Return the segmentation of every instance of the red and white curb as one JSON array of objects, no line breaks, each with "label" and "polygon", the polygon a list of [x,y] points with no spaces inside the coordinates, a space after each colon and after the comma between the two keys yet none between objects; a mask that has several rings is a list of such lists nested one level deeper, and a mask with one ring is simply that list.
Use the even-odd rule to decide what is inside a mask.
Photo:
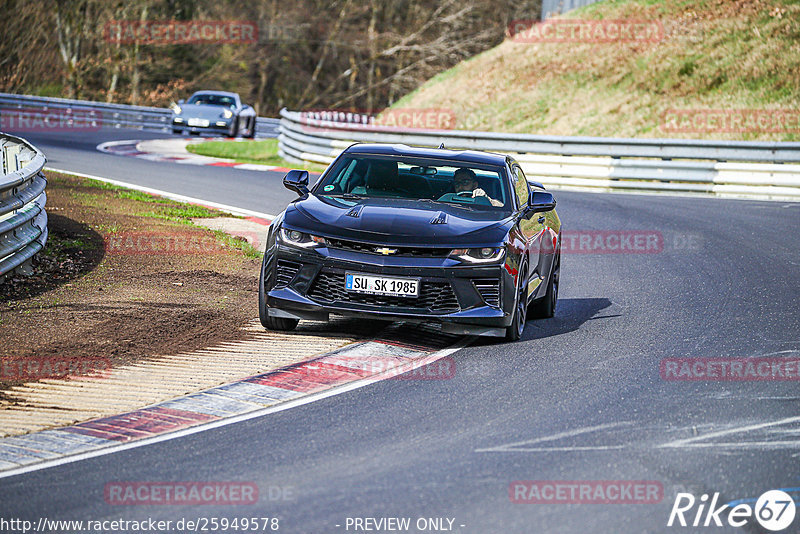
[{"label": "red and white curb", "polygon": [[[291,169],[283,167],[255,164],[249,164],[237,163],[231,160],[200,155],[189,152],[186,148],[189,144],[211,141],[225,140],[225,138],[165,138],[167,139],[141,140],[128,140],[107,142],[97,145],[97,150],[106,153],[123,156],[134,157],[151,161],[230,168],[253,171],[287,172]],[[239,139],[235,140],[227,139],[231,142],[251,142],[248,140]]]},{"label": "red and white curb", "polygon": [[452,378],[455,374],[455,363],[449,356],[469,343],[472,338],[444,334],[435,327],[392,324],[375,340],[356,343],[317,357],[275,370],[119,415],[101,418],[59,429],[0,439],[0,478],[11,476],[180,437],[287,409],[388,379],[414,379],[431,380]]}]

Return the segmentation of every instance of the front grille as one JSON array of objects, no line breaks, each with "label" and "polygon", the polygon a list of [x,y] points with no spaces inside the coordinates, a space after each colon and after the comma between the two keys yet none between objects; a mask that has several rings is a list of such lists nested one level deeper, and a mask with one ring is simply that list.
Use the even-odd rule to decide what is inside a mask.
[{"label": "front grille", "polygon": [[473,284],[487,305],[495,307],[500,307],[500,288],[499,279],[474,279]]},{"label": "front grille", "polygon": [[286,260],[278,260],[276,268],[276,279],[275,288],[281,288],[289,285],[297,274],[302,264]]},{"label": "front grille", "polygon": [[422,257],[446,257],[451,254],[452,249],[448,248],[422,247],[399,247],[378,245],[356,241],[328,238],[325,238],[326,244],[329,248],[374,254],[383,254],[376,249],[390,249],[396,251],[389,255],[393,256]]},{"label": "front grille", "polygon": [[460,309],[457,299],[449,282],[435,282],[421,281],[419,298],[364,294],[352,292],[345,290],[345,274],[323,269],[317,277],[308,293],[308,297],[316,301],[327,304],[340,303],[355,303],[376,306],[412,308],[416,310],[434,313],[447,313],[454,312]]}]

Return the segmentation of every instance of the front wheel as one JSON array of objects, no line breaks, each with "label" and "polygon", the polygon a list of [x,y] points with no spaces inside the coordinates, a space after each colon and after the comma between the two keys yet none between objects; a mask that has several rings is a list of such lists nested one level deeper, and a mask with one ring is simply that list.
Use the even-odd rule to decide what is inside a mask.
[{"label": "front wheel", "polygon": [[263,327],[270,330],[281,331],[290,331],[295,329],[299,322],[298,319],[275,317],[269,316],[268,308],[266,303],[264,266],[262,265],[261,273],[259,281],[259,318]]},{"label": "front wheel", "polygon": [[250,119],[250,121],[251,125],[247,133],[244,137],[252,139],[255,137],[256,129],[256,118],[254,117]]},{"label": "front wheel", "polygon": [[506,339],[510,341],[518,341],[522,336],[527,318],[527,290],[526,275],[524,274],[519,277],[519,282],[520,286],[517,290],[517,300],[511,325],[506,328]]},{"label": "front wheel", "polygon": [[239,128],[239,123],[238,118],[232,121],[228,134],[229,137],[233,138],[237,137]]}]

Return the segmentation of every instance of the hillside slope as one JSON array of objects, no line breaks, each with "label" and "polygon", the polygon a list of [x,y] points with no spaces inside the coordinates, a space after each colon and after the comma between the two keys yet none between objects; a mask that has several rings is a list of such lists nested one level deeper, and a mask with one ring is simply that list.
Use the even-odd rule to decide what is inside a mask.
[{"label": "hillside slope", "polygon": [[[396,103],[393,108],[436,108],[451,111],[457,118],[455,128],[525,133],[627,137],[671,137],[730,139],[800,140],[800,5],[796,1],[766,0],[662,0],[620,0],[600,2],[565,14],[563,18],[586,19],[658,21],[663,30],[657,39],[623,42],[529,42],[517,42],[527,34],[508,37],[501,45],[470,59],[437,76]],[[717,110],[716,120],[697,110]]]}]

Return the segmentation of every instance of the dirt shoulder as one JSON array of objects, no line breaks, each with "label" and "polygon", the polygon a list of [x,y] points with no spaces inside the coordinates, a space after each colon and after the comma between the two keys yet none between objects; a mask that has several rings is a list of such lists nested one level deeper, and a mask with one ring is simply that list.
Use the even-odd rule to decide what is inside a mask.
[{"label": "dirt shoulder", "polygon": [[261,255],[244,242],[191,224],[190,218],[219,216],[216,212],[86,180],[50,172],[47,186],[50,237],[34,277],[15,279],[0,285],[0,355],[3,365],[0,371],[0,399],[3,405],[14,400],[6,391],[9,387],[38,378],[29,366],[22,368],[17,362],[46,361],[86,368],[94,362],[110,362],[112,367],[134,363],[156,355],[176,354],[248,336],[240,328],[257,315],[257,277]]}]

